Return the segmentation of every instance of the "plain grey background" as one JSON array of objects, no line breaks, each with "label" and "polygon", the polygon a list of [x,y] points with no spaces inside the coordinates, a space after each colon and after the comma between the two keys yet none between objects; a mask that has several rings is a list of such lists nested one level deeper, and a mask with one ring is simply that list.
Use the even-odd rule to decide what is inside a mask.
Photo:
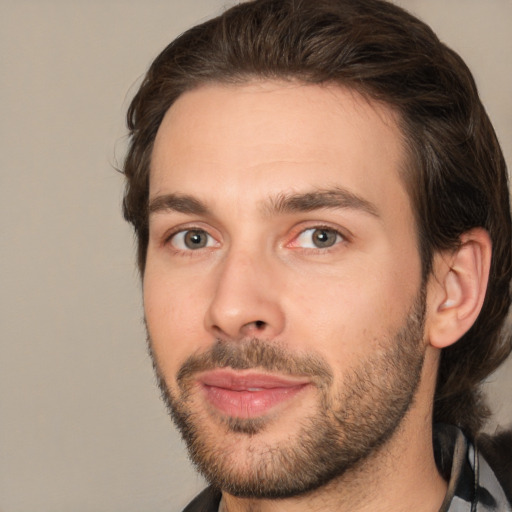
[{"label": "plain grey background", "polygon": [[[179,511],[204,484],[192,468],[159,398],[145,346],[139,286],[131,231],[121,218],[122,177],[113,169],[122,159],[125,147],[124,111],[150,61],[182,30],[219,12],[228,3],[220,0],[0,0],[0,213],[2,221],[1,247],[0,456],[0,512],[94,512]],[[512,159],[512,0],[402,0],[398,2],[430,23],[442,39],[459,51],[472,68],[509,163]],[[512,421],[512,361],[491,379],[490,390],[497,416],[490,428]]]}]

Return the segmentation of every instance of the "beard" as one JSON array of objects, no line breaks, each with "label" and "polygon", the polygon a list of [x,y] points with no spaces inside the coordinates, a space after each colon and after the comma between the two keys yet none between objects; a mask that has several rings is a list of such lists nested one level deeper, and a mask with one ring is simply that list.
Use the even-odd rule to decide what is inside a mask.
[{"label": "beard", "polygon": [[[347,370],[340,384],[334,386],[334,372],[327,361],[316,355],[296,355],[274,343],[257,339],[233,342],[218,340],[207,352],[189,357],[181,367],[177,375],[178,391],[173,393],[160,370],[148,335],[148,344],[163,399],[188,448],[190,459],[211,485],[238,497],[275,499],[292,497],[312,491],[358,467],[392,438],[412,404],[420,381],[425,352],[423,340],[425,309],[423,288],[401,327],[378,342],[371,355],[357,363],[356,367]],[[197,373],[215,368],[250,369],[256,368],[285,375],[309,377],[319,393],[314,409],[298,420],[295,431],[285,439],[262,441],[260,434],[271,433],[273,418],[216,418],[215,422],[199,407],[194,407],[194,377]]]}]

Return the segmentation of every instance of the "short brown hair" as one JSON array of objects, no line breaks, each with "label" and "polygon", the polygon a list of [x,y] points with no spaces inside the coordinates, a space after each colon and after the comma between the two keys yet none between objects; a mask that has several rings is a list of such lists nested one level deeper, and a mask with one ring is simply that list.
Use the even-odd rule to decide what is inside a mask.
[{"label": "short brown hair", "polygon": [[123,206],[125,218],[134,225],[138,241],[138,265],[143,275],[148,241],[148,205],[150,160],[156,133],[167,110],[182,93],[205,83],[242,83],[252,79],[291,79],[311,83],[334,83],[349,87],[372,99],[385,102],[399,112],[409,155],[410,170],[405,179],[411,196],[416,218],[424,277],[430,273],[433,252],[457,247],[461,234],[475,227],[483,227],[489,232],[493,245],[493,252],[488,290],[481,314],[470,331],[451,347],[443,349],[434,404],[434,420],[458,425],[473,436],[489,414],[479,390],[481,382],[503,362],[512,349],[511,338],[503,334],[503,326],[510,303],[510,284],[512,268],[510,207],[506,166],[497,138],[479,97],[472,75],[460,56],[440,42],[428,26],[402,9],[383,0],[255,0],[237,5],[216,18],[190,29],[165,48],[152,64],[128,111],[130,144],[124,167],[127,183]]}]

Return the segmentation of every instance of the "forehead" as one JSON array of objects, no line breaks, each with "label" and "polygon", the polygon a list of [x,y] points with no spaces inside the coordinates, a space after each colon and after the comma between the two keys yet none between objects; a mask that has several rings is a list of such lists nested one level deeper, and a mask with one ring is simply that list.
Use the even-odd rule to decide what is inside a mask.
[{"label": "forehead", "polygon": [[383,207],[392,206],[399,194],[408,203],[400,173],[405,165],[405,152],[397,114],[388,106],[369,100],[352,90],[335,85],[308,85],[296,83],[267,81],[235,85],[214,84],[203,86],[183,94],[167,112],[157,134],[152,155],[150,181],[150,196],[175,192],[197,195],[200,199],[214,202],[222,196],[252,201],[263,200],[269,193],[298,192],[305,189],[341,186]]}]

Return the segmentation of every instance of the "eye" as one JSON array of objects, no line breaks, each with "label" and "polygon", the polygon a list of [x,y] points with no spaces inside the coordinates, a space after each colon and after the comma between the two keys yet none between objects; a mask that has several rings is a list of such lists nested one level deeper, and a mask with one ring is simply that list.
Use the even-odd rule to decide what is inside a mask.
[{"label": "eye", "polygon": [[343,236],[337,231],[333,229],[321,227],[322,228],[313,228],[307,229],[301,232],[292,245],[304,248],[311,248],[315,249],[331,247],[340,242],[343,241]]},{"label": "eye", "polygon": [[184,230],[176,233],[171,237],[170,242],[173,247],[179,250],[187,251],[192,250],[196,250],[214,246],[215,245],[215,241],[206,231],[198,229],[191,229],[189,230]]}]

